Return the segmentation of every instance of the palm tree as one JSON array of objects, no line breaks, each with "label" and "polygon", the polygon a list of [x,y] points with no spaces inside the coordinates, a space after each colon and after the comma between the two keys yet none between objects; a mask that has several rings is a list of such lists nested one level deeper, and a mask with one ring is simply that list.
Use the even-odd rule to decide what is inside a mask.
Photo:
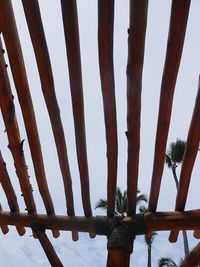
[{"label": "palm tree", "polygon": [[170,147],[165,156],[165,162],[167,165],[172,171],[175,183],[176,183],[176,188],[178,189],[179,182],[178,179],[176,172],[176,167],[177,169],[178,165],[182,163],[185,149],[186,145],[186,142],[179,139],[176,140],[178,141],[170,143]]},{"label": "palm tree", "polygon": [[157,234],[158,233],[153,232],[151,236],[152,237],[147,237],[149,236],[145,235],[145,240],[147,247],[148,258],[147,267],[151,267],[151,258],[152,244]]},{"label": "palm tree", "polygon": [[[170,169],[172,170],[173,177],[176,185],[177,190],[178,190],[179,182],[176,171],[176,169],[178,166],[178,165],[182,163],[185,149],[186,145],[186,142],[179,139],[176,140],[178,141],[170,143],[170,147],[165,156],[165,162]],[[183,235],[183,239],[185,255],[186,257],[189,253],[189,248],[187,234],[185,230],[182,231]]]},{"label": "palm tree", "polygon": [[178,267],[178,265],[170,258],[160,258],[158,262],[158,267]]},{"label": "palm tree", "polygon": [[[151,260],[152,244],[157,234],[156,232],[153,232],[150,237],[147,235],[145,235],[145,242],[147,246],[148,259],[147,263],[147,267],[151,267]],[[142,205],[142,206],[139,207],[139,209],[140,213],[144,214],[145,213],[148,211],[146,207]]]},{"label": "palm tree", "polygon": [[[121,190],[118,186],[116,190],[115,203],[115,215],[118,216],[122,216],[122,217],[127,215],[127,191],[124,191],[123,194]],[[95,209],[100,208],[104,210],[107,210],[107,200],[105,199],[100,199],[97,203],[95,207]],[[141,191],[137,190],[137,197],[136,199],[137,205],[142,202],[142,201],[147,202],[147,198],[145,194],[140,194],[140,192]]]}]

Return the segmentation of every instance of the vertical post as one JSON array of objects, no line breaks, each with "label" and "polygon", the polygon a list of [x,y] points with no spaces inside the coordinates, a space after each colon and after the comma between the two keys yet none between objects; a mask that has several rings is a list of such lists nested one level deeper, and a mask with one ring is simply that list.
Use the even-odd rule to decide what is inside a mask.
[{"label": "vertical post", "polygon": [[135,236],[135,234],[126,226],[121,222],[118,222],[111,230],[107,235],[108,239],[108,245],[107,243],[108,253],[107,263],[106,267],[129,267],[130,261],[130,254],[132,253],[133,249],[133,243]]}]

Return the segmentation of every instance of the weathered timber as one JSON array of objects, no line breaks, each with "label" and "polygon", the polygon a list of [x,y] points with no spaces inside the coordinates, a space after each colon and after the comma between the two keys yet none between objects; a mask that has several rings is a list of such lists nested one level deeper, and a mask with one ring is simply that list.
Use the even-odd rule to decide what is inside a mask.
[{"label": "weathered timber", "polygon": [[149,204],[149,211],[156,211],[159,194],[162,176],[164,166],[166,146],[170,122],[174,91],[181,59],[188,17],[190,5],[190,0],[173,0],[172,2],[170,23],[166,55],[165,62],[162,79],[161,88],[157,129],[155,144],[154,159],[152,177],[150,193]]},{"label": "weathered timber", "polygon": [[44,250],[46,254],[47,258],[48,258],[51,265],[51,266],[56,267],[62,267],[64,266],[61,262],[56,253],[53,246],[52,245],[49,239],[46,234],[44,229],[39,226],[39,227],[36,225],[35,224],[32,228],[34,234],[35,234]]},{"label": "weathered timber", "polygon": [[[11,212],[19,212],[19,208],[16,195],[9,176],[6,166],[6,164],[3,158],[1,151],[0,152],[0,182],[5,193],[8,203],[9,207]],[[20,226],[17,226],[16,228],[20,236],[24,235],[25,233],[25,228]]]},{"label": "weathered timber", "polygon": [[[7,71],[5,65],[4,55],[0,53],[0,106],[5,126],[5,129],[8,137],[9,145],[10,150],[14,160],[14,164],[16,169],[16,173],[19,179],[20,186],[22,191],[25,203],[27,207],[28,212],[32,213],[36,212],[36,207],[35,202],[33,196],[32,189],[30,184],[29,177],[27,170],[25,159],[22,147],[22,140],[21,140],[17,121],[15,113],[15,109],[11,90],[8,76]],[[0,39],[0,51],[2,48],[2,44]]]},{"label": "weathered timber", "polygon": [[180,267],[195,267],[199,266],[200,262],[200,243],[198,243],[190,252],[187,256],[179,266]]},{"label": "weathered timber", "polygon": [[[8,225],[4,224],[1,225],[1,230],[3,234],[7,234],[9,231]],[[0,205],[0,212],[4,211],[3,210],[1,204]]]},{"label": "weathered timber", "polygon": [[83,89],[82,80],[81,59],[80,52],[79,35],[79,31],[77,9],[76,0],[61,0],[62,13],[64,29],[66,46],[69,73],[71,93],[73,110],[76,144],[77,155],[80,177],[81,185],[82,201],[84,212],[86,216],[91,216],[92,212],[90,200],[89,175],[87,157],[86,141],[85,124],[84,112]]},{"label": "weathered timber", "polygon": [[3,35],[7,50],[13,76],[14,81],[18,96],[21,108],[25,126],[29,143],[30,149],[39,190],[41,195],[44,202],[45,207],[48,214],[54,214],[54,209],[50,194],[48,188],[45,172],[42,154],[40,142],[37,127],[33,106],[28,83],[24,61],[15,20],[12,7],[12,4],[10,0],[6,1],[0,1],[0,8],[1,9],[0,16],[0,25]]},{"label": "weathered timber", "polygon": [[49,230],[54,229],[68,231],[92,232],[98,235],[107,235],[110,230],[116,222],[120,221],[132,231],[136,235],[144,234],[148,232],[156,231],[179,230],[194,230],[200,228],[200,210],[191,210],[193,211],[173,212],[148,212],[143,215],[137,214],[131,217],[123,217],[125,218],[115,217],[111,218],[106,216],[89,217],[79,216],[67,216],[55,215],[35,214],[31,214],[15,212],[16,213],[1,211],[0,214],[0,225],[18,225],[26,227],[31,227],[35,224],[40,225]]},{"label": "weathered timber", "polygon": [[115,203],[115,199],[117,178],[117,165],[118,151],[117,128],[116,110],[115,91],[114,71],[113,60],[113,38],[114,16],[114,0],[108,0],[110,1],[102,0],[98,0],[98,42],[99,64],[102,91],[104,111],[104,117],[106,134],[107,150],[107,207],[107,216],[114,216]]},{"label": "weathered timber", "polygon": [[38,1],[34,0],[32,1],[22,1],[30,34],[35,54],[43,92],[44,97],[48,111],[55,140],[59,162],[63,178],[66,200],[67,211],[68,215],[74,215],[74,206],[71,177],[68,160],[66,144],[63,127],[61,121],[60,112],[55,92],[54,83],[52,72],[50,59],[45,37],[44,31],[39,8]]},{"label": "weathered timber", "polygon": [[132,216],[135,212],[136,208],[137,186],[138,176],[139,156],[140,146],[140,125],[141,103],[142,79],[143,64],[144,56],[145,40],[147,20],[148,0],[135,0],[130,2],[130,18],[128,34],[128,52],[127,75],[127,129],[128,151],[127,174],[127,188],[128,208],[127,212],[128,216]]}]

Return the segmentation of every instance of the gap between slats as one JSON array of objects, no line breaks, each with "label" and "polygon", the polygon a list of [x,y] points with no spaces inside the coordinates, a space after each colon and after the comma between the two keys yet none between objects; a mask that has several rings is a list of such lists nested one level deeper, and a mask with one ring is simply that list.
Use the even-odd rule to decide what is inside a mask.
[{"label": "gap between slats", "polygon": [[[175,210],[178,211],[183,211],[185,207],[186,202],[190,183],[191,177],[192,172],[196,157],[197,153],[199,149],[200,135],[200,123],[199,125],[200,117],[200,77],[199,79],[198,86],[198,90],[196,100],[190,125],[187,138],[185,151],[182,166],[180,175],[178,191],[177,193]],[[178,235],[178,231],[173,231],[170,235],[169,240],[174,243],[177,239]]]}]

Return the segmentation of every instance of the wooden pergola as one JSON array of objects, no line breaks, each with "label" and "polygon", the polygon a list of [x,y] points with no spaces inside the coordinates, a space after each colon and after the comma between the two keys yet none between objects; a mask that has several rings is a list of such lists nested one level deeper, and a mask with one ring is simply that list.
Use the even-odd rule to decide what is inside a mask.
[{"label": "wooden pergola", "polygon": [[[84,216],[79,216],[75,214],[71,177],[67,152],[67,146],[55,91],[50,59],[38,2],[37,0],[22,0],[25,15],[36,60],[43,93],[50,120],[55,142],[59,164],[63,179],[67,214],[60,215],[55,214],[54,205],[48,187],[48,178],[45,173],[43,158],[34,110],[23,57],[23,53],[19,38],[20,33],[17,28],[11,0],[0,0],[0,9],[0,106],[11,153],[27,211],[26,213],[20,211],[15,190],[12,185],[2,152],[0,156],[0,179],[10,210],[5,212],[1,207],[0,216],[0,225],[3,233],[7,234],[9,230],[8,225],[15,226],[20,236],[24,236],[26,227],[31,228],[35,237],[38,238],[52,266],[63,266],[45,232],[46,228],[51,230],[54,237],[58,237],[60,231],[71,231],[73,240],[78,240],[78,232],[88,232],[92,238],[98,235],[104,235],[108,237],[108,252],[107,267],[128,266],[135,236],[146,234],[150,235],[154,231],[170,230],[169,242],[176,242],[180,230],[194,230],[194,236],[199,238],[200,220],[200,210],[184,211],[192,172],[200,141],[200,83],[198,87],[198,91],[189,130],[176,199],[175,211],[167,212],[157,212],[157,207],[164,165],[166,147],[170,123],[174,91],[182,53],[190,5],[190,0],[172,0],[170,23],[167,48],[161,86],[156,138],[148,212],[144,214],[136,214],[136,199],[137,195],[140,142],[140,125],[142,78],[148,7],[148,0],[130,0],[130,16],[128,34],[127,95],[127,183],[127,196],[128,200],[127,217],[123,218],[114,216],[116,187],[117,182],[118,146],[113,54],[114,0],[98,0],[98,40],[99,66],[103,99],[107,152],[107,216],[93,216],[91,206],[86,142],[82,76],[79,37],[79,27],[76,0],[61,0],[62,14],[68,64],[74,123],[77,155],[80,177]],[[13,79],[22,113],[39,191],[46,210],[45,214],[38,213],[29,178],[23,146],[17,119],[10,81],[4,56],[5,51],[8,56]],[[184,260],[180,267],[193,267],[200,263],[200,248],[198,244]]]}]

